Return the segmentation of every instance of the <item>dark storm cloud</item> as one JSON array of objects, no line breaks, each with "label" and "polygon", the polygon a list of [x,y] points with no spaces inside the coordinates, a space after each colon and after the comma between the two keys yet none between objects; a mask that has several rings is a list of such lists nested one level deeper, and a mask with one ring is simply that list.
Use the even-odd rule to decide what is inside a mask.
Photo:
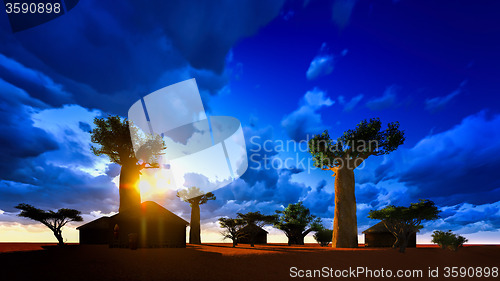
[{"label": "dark storm cloud", "polygon": [[194,68],[214,70],[220,74],[224,67],[224,59],[228,51],[241,38],[255,34],[259,28],[265,25],[272,19],[278,16],[284,1],[249,0],[239,1],[226,0],[212,1],[178,1],[163,1],[142,3],[131,1],[133,9],[132,22],[145,30],[159,28],[172,39],[172,43],[191,64]]},{"label": "dark storm cloud", "polygon": [[425,138],[409,151],[406,157],[412,160],[402,169],[400,181],[417,187],[420,195],[424,197],[439,197],[448,204],[460,203],[456,200],[460,195],[468,194],[467,198],[463,198],[469,203],[475,203],[494,202],[500,200],[497,192],[495,197],[486,198],[482,195],[492,192],[500,187],[500,179],[490,176],[496,174],[500,163],[500,159],[493,155],[500,155],[500,131],[493,129],[500,127],[500,115],[488,117],[485,112],[467,117],[458,125],[447,131],[434,135]]},{"label": "dark storm cloud", "polygon": [[13,207],[19,203],[25,203],[32,204],[43,209],[74,208],[86,213],[97,210],[104,212],[116,211],[118,199],[118,191],[115,185],[108,176],[92,176],[86,173],[68,168],[54,166],[45,163],[45,159],[41,158],[16,171],[16,181],[8,181],[4,180],[0,182],[0,204],[3,210],[10,211],[14,211]]},{"label": "dark storm cloud", "polygon": [[[25,202],[47,209],[74,207],[84,212],[99,210],[103,212],[116,211],[118,190],[111,179],[119,174],[119,167],[113,164],[105,166],[105,171],[97,171],[98,158],[89,153],[88,131],[94,114],[87,114],[68,128],[52,128],[54,119],[49,118],[34,127],[32,114],[52,107],[75,102],[82,106],[125,115],[130,105],[142,96],[167,85],[195,77],[207,110],[209,97],[226,90],[232,70],[231,59],[225,56],[238,40],[256,33],[258,29],[278,15],[283,1],[219,1],[217,5],[212,2],[190,1],[162,1],[142,3],[121,0],[120,4],[102,1],[83,1],[65,17],[13,35],[8,26],[0,24],[0,40],[7,43],[0,45],[1,128],[0,149],[4,159],[1,172],[0,203],[3,210],[13,210],[10,205]],[[260,179],[276,185],[280,177],[262,173]],[[74,115],[74,107],[65,113],[55,113],[56,119]],[[281,185],[294,187],[288,181],[290,173],[283,173]],[[171,194],[163,199],[173,202],[179,199]],[[172,205],[181,208],[182,203]]]},{"label": "dark storm cloud", "polygon": [[[111,112],[124,114],[130,105],[142,96],[178,80],[172,81],[172,77],[197,78],[203,95],[215,94],[228,82],[224,70],[226,54],[238,40],[256,33],[258,29],[278,15],[283,1],[220,1],[216,3],[209,1],[149,1],[145,2],[121,1],[119,5],[106,1],[84,1],[63,17],[20,33],[12,34],[8,25],[0,25],[0,40],[9,44],[0,44],[0,53],[26,67],[36,72],[44,73],[59,89],[50,90],[48,86],[37,92],[28,83],[24,83],[31,95],[35,95],[50,105],[59,105],[73,98],[79,104],[88,107],[95,107]],[[26,78],[11,72],[0,74],[16,85],[26,82]],[[65,93],[71,92],[73,96],[43,95],[48,91]]]},{"label": "dark storm cloud", "polygon": [[[79,122],[75,121],[72,127],[67,126],[59,127],[53,123],[47,124],[42,120],[48,120],[46,114],[60,113],[66,111],[76,113],[75,106],[58,109],[37,110],[29,106],[20,104],[20,102],[39,103],[41,102],[25,95],[23,91],[3,81],[0,89],[4,95],[0,96],[0,117],[3,121],[0,125],[2,132],[0,136],[0,152],[4,160],[0,167],[0,205],[2,210],[9,211],[15,211],[13,207],[22,202],[32,204],[44,209],[75,208],[87,213],[94,210],[110,211],[115,210],[117,200],[117,190],[115,184],[111,182],[112,178],[104,175],[91,175],[81,169],[92,169],[98,159],[90,156],[88,132],[83,132],[79,127]],[[51,117],[59,118],[60,122],[70,124],[71,115],[61,115]],[[34,116],[40,120],[33,120]],[[38,127],[42,125],[47,127]]]},{"label": "dark storm cloud", "polygon": [[54,138],[42,130],[33,126],[31,115],[34,109],[21,103],[25,102],[32,103],[39,103],[39,101],[32,99],[21,90],[11,85],[0,79],[0,91],[4,94],[0,96],[0,125],[0,154],[4,160],[0,162],[0,179],[10,178],[18,167],[24,164],[24,160],[33,158],[38,156],[45,152],[57,149],[58,145]]},{"label": "dark storm cloud", "polygon": [[41,100],[53,105],[60,105],[72,101],[71,95],[63,89],[63,86],[55,82],[49,77],[43,73],[29,68],[14,60],[5,56],[0,53],[0,77],[10,84],[29,93],[35,99]]},{"label": "dark storm cloud", "polygon": [[366,167],[356,172],[356,180],[358,184],[374,184],[379,188],[390,183],[401,188],[406,188],[405,195],[412,203],[422,198],[430,198],[440,205],[445,206],[453,205],[463,202],[475,204],[482,204],[500,201],[500,179],[492,178],[500,164],[500,159],[494,155],[500,155],[500,135],[498,130],[492,129],[500,126],[500,115],[489,116],[485,111],[466,117],[460,123],[446,131],[425,137],[409,150],[404,148],[382,157],[369,158],[366,162]]}]

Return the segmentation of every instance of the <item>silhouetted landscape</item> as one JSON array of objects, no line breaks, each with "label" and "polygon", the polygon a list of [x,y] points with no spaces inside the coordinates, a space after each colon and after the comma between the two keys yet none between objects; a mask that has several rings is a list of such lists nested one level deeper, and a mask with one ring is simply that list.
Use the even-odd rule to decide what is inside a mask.
[{"label": "silhouetted landscape", "polygon": [[[111,249],[106,246],[91,245],[18,252],[9,252],[0,254],[0,263],[6,271],[2,272],[2,280],[215,280],[279,280],[290,279],[290,267],[294,266],[300,269],[320,269],[324,267],[331,267],[335,269],[346,269],[359,266],[374,269],[384,268],[393,270],[422,269],[425,277],[429,268],[440,267],[440,271],[446,266],[468,267],[479,266],[497,266],[500,255],[500,246],[473,245],[467,246],[456,252],[442,250],[432,245],[420,245],[416,248],[407,249],[406,254],[401,254],[393,249],[385,248],[334,249],[330,247],[320,247],[317,243],[290,247],[284,244],[256,245],[254,249],[248,245],[242,245],[233,249],[231,244],[221,243],[219,244],[187,245],[187,248],[173,248],[139,249],[135,251],[127,249]],[[14,250],[11,244],[1,243],[0,252],[6,249]],[[433,278],[433,280],[448,280],[445,278]],[[28,248],[20,245],[20,250]],[[365,279],[360,277],[354,279]]]}]

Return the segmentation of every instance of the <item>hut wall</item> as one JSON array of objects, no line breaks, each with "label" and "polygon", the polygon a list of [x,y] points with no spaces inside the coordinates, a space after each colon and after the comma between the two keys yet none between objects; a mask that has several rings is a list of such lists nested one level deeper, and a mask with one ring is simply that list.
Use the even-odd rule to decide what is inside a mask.
[{"label": "hut wall", "polygon": [[[365,233],[365,247],[392,247],[396,239],[392,234],[388,232],[383,232],[385,233]],[[416,234],[412,234],[408,242],[408,246],[406,247],[416,247]]]},{"label": "hut wall", "polygon": [[108,233],[107,229],[100,229],[90,228],[88,229],[81,229],[79,232],[79,242],[84,245],[87,244],[108,244],[109,242]]},{"label": "hut wall", "polygon": [[[267,244],[267,233],[265,232],[260,232],[256,235],[255,239],[255,243],[253,244]],[[248,235],[239,239],[238,243],[245,244],[249,244],[251,243]]]},{"label": "hut wall", "polygon": [[167,221],[159,219],[136,219],[134,220],[128,220],[117,222],[119,227],[119,238],[111,242],[111,247],[128,247],[129,243],[129,234],[133,233],[137,234],[137,240],[139,247],[186,247],[186,227],[184,224],[174,223],[170,223]]}]

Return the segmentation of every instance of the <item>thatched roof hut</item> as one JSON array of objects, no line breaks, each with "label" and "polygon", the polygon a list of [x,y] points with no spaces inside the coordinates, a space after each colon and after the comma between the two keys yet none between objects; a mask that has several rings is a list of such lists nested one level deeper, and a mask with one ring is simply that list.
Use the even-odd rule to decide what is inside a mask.
[{"label": "thatched roof hut", "polygon": [[[395,236],[387,229],[383,222],[380,222],[362,232],[365,236],[365,247],[392,247],[396,240]],[[410,236],[407,247],[416,247],[416,232]]]},{"label": "thatched roof hut", "polygon": [[141,204],[139,208],[134,208],[128,209],[110,217],[103,217],[76,228],[80,231],[80,244],[108,244],[112,247],[128,247],[130,244],[129,238],[136,240],[138,247],[186,247],[186,227],[189,223],[156,203],[151,201],[146,201]]}]

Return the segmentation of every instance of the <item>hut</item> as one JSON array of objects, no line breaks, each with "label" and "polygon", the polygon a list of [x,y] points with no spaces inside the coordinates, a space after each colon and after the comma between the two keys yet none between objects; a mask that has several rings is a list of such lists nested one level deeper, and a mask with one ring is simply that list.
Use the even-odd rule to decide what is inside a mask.
[{"label": "hut", "polygon": [[[365,247],[392,247],[396,240],[396,238],[386,227],[383,222],[380,222],[362,232],[365,236]],[[410,237],[408,243],[408,247],[416,247],[416,233],[413,233]]]},{"label": "hut", "polygon": [[133,244],[138,247],[186,247],[186,227],[189,223],[156,203],[151,201],[146,201],[141,204],[139,208],[130,208],[115,215],[110,217],[103,217],[76,228],[80,231],[80,244],[108,244],[112,247],[128,247]]},{"label": "hut", "polygon": [[254,240],[254,244],[267,244],[267,236],[268,232],[257,225],[252,224],[244,227],[240,230],[243,234],[242,233],[241,238],[238,239],[238,243],[247,244],[251,244],[251,240],[250,239],[253,234]]}]

